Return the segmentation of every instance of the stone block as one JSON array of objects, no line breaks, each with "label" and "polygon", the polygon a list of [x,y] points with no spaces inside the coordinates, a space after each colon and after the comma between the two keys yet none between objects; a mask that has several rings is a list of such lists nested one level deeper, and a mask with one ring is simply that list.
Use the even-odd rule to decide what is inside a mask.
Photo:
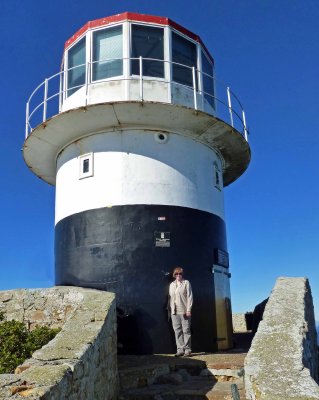
[{"label": "stone block", "polygon": [[236,332],[247,332],[247,327],[245,314],[243,313],[236,313],[232,315],[233,331]]},{"label": "stone block", "polygon": [[264,314],[245,361],[245,382],[247,398],[253,400],[275,399],[279,400],[298,399],[319,399],[319,387],[316,382],[318,370],[318,352],[316,340],[316,332],[312,299],[309,283],[306,278],[279,278],[272,292],[265,309]]},{"label": "stone block", "polygon": [[30,384],[36,384],[40,386],[52,386],[60,382],[66,373],[71,372],[70,367],[66,365],[44,365],[42,366],[34,366],[28,369],[21,374],[21,379],[22,379]]}]

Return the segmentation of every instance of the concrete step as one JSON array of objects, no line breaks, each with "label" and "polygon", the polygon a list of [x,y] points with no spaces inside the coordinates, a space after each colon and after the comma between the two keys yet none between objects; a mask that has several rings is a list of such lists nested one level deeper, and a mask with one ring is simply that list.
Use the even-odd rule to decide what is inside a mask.
[{"label": "concrete step", "polygon": [[[192,377],[188,382],[184,382],[180,384],[154,384],[148,387],[131,389],[122,392],[118,400],[198,400],[202,399],[211,400],[232,400],[231,383],[227,382],[217,382],[212,379],[201,377]],[[240,399],[244,399],[244,387],[242,383],[237,384],[240,396]]]},{"label": "concrete step", "polygon": [[199,361],[195,359],[187,358],[176,358],[171,355],[148,355],[144,356],[118,356],[118,366],[120,385],[120,390],[125,390],[131,388],[137,388],[151,385],[161,376],[180,370],[186,370],[189,375],[199,375],[206,367],[206,363],[203,361]]},{"label": "concrete step", "polygon": [[165,364],[151,364],[147,365],[143,365],[138,367],[134,367],[122,369],[119,369],[120,390],[124,390],[145,387],[153,384],[157,378],[163,375],[169,374],[170,370],[169,365]]},{"label": "concrete step", "polygon": [[215,379],[217,381],[226,381],[234,383],[242,382],[244,371],[243,367],[245,354],[221,353],[213,354],[195,354],[190,358],[176,358],[171,355],[150,355],[138,356],[130,355],[118,357],[118,365],[121,389],[136,388],[153,384],[157,378],[163,375],[181,370],[185,370],[190,376],[201,376]]},{"label": "concrete step", "polygon": [[224,400],[232,400],[231,385],[235,383],[238,387],[241,398],[244,399],[243,373],[244,373],[243,367],[245,354],[223,353],[206,354],[202,353],[196,354],[189,358],[177,358],[170,355],[122,356],[118,356],[118,362],[121,393],[119,399],[124,400],[146,399],[163,400],[179,399],[191,400],[195,399]]}]

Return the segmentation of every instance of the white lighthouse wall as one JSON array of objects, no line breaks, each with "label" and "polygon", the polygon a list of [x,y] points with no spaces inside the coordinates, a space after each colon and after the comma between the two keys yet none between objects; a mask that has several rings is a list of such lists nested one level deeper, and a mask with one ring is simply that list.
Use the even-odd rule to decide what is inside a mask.
[{"label": "white lighthouse wall", "polygon": [[[168,88],[169,84],[154,78],[152,79],[144,78],[141,92],[140,81],[136,76],[128,80],[124,80],[123,76],[117,78],[113,78],[107,81],[101,81],[89,84],[87,88],[84,86],[68,97],[63,100],[62,109],[63,112],[68,110],[87,105],[108,102],[131,100],[135,101],[139,101],[142,99],[146,101],[154,101],[166,103],[170,103],[175,102],[170,97]],[[189,100],[186,95],[185,100],[181,99],[175,103],[193,107],[194,105],[193,99]],[[184,91],[191,91],[187,88],[184,88]]]},{"label": "white lighthouse wall", "polygon": [[[161,142],[159,138],[160,132],[156,132],[140,130],[126,130],[126,131],[102,133],[83,138],[67,146],[60,154],[57,160],[56,195],[56,223],[70,215],[88,210],[119,205],[143,204],[148,205],[169,205],[187,207],[212,213],[224,219],[223,187],[217,188],[215,184],[215,176],[216,164],[222,172],[221,159],[212,149],[187,137],[175,134],[166,134],[166,139]],[[93,152],[93,175],[80,180],[80,155]]]},{"label": "white lighthouse wall", "polygon": [[[74,93],[63,100],[61,111],[64,112],[68,110],[87,105],[107,102],[122,101],[139,101],[143,99],[145,101],[153,101],[172,104],[177,104],[188,107],[195,108],[194,99],[194,92],[193,88],[178,84],[173,82],[169,83],[163,81],[157,78],[144,78],[142,84],[142,91],[141,88],[141,83],[138,77],[134,76],[127,80],[121,76],[105,81],[102,80],[80,88]],[[196,100],[198,109],[214,115],[215,111],[207,101],[202,93],[196,92]]]},{"label": "white lighthouse wall", "polygon": [[143,100],[148,101],[153,101],[167,103],[172,103],[170,96],[169,88],[169,84],[160,80],[156,78],[144,78],[142,84],[143,91],[141,92],[140,86],[141,87],[139,79],[135,77],[128,82],[129,88],[129,100],[140,100],[142,95]]}]

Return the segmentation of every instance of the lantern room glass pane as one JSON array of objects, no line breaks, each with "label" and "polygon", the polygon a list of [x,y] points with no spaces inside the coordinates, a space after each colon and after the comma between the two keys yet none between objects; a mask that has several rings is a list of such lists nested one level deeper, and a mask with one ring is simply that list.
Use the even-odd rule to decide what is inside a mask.
[{"label": "lantern room glass pane", "polygon": [[206,55],[202,52],[202,70],[203,74],[202,75],[204,95],[205,98],[213,108],[215,108],[214,87],[214,80],[213,76],[214,74],[213,65]]},{"label": "lantern room glass pane", "polygon": [[173,80],[178,83],[193,87],[192,67],[197,68],[197,56],[196,45],[192,42],[173,32],[172,35],[172,50],[173,72]]},{"label": "lantern room glass pane", "polygon": [[[147,76],[163,78],[164,76],[164,54],[164,30],[161,28],[138,25],[132,25],[131,57],[134,58],[143,57],[142,68],[143,76]],[[131,65],[131,74],[136,75],[140,75],[139,66],[139,60],[132,60]],[[153,60],[146,60],[151,59]]]},{"label": "lantern room glass pane", "polygon": [[85,77],[86,69],[85,65],[86,61],[86,42],[84,37],[68,51],[68,71],[67,76],[68,88],[67,95],[69,96],[75,92],[82,87],[85,83]]},{"label": "lantern room glass pane", "polygon": [[119,76],[123,74],[123,44],[122,25],[94,32],[93,37],[93,81],[110,78],[115,76]]}]

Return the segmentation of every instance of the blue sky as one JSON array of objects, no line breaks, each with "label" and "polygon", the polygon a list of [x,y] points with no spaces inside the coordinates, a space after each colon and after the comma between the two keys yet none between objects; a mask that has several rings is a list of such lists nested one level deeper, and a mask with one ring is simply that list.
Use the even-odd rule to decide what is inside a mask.
[{"label": "blue sky", "polygon": [[0,64],[2,97],[0,111],[0,122],[2,143],[1,209],[0,289],[52,286],[54,281],[53,243],[54,239],[54,189],[34,176],[25,165],[20,151],[24,138],[25,103],[29,95],[39,83],[59,70],[64,42],[87,21],[126,11],[145,13],[169,17],[199,35],[214,57],[217,77],[227,83],[241,99],[247,114],[252,152],[252,162],[245,174],[225,190],[226,217],[231,268],[232,307],[235,312],[246,312],[268,296],[278,276],[305,276],[310,279],[318,320],[319,316],[319,242],[318,237],[319,217],[318,206],[319,184],[318,180],[319,118],[318,111],[319,11],[318,2],[314,0],[198,0],[194,2],[186,0],[161,1],[145,0],[95,0],[91,1],[77,0],[33,1],[9,0],[2,3],[0,18],[2,60]]}]

